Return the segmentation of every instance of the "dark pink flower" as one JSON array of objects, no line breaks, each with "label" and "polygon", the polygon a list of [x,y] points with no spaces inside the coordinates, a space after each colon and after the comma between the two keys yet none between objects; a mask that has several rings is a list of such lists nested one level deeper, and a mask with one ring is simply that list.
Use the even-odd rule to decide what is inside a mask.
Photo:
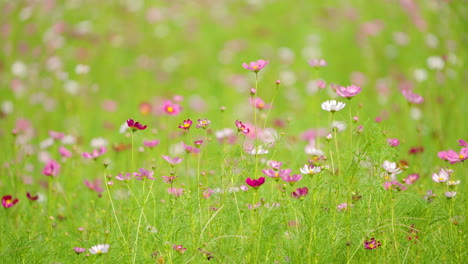
[{"label": "dark pink flower", "polygon": [[60,164],[54,160],[50,160],[45,166],[43,170],[43,174],[47,176],[56,176],[59,174],[60,168]]},{"label": "dark pink flower", "polygon": [[408,154],[416,154],[424,152],[424,147],[420,146],[421,147],[413,147],[409,149]]},{"label": "dark pink flower", "polygon": [[158,145],[159,145],[160,141],[158,140],[151,140],[149,141],[143,141],[143,144],[145,147],[152,148]]},{"label": "dark pink flower", "polygon": [[185,120],[184,120],[182,125],[179,125],[178,128],[186,130],[190,129],[191,126],[193,122],[189,119]]},{"label": "dark pink flower", "polygon": [[131,132],[135,132],[139,130],[143,130],[147,128],[147,125],[143,125],[138,122],[136,122],[132,119],[129,119],[125,122],[127,122],[127,126],[133,131]]},{"label": "dark pink flower", "polygon": [[368,241],[367,239],[364,243],[365,250],[366,249],[372,250],[377,248],[381,246],[381,244],[378,240],[377,242],[374,238],[372,238]]},{"label": "dark pink flower", "polygon": [[446,160],[447,160],[452,164],[459,163],[457,162],[462,162],[467,159],[468,159],[468,148],[462,148],[459,153],[456,152],[452,150],[448,150],[446,156]]},{"label": "dark pink flower", "polygon": [[28,192],[27,191],[26,195],[29,200],[34,201],[38,200],[39,196],[38,195],[34,196],[33,196]]},{"label": "dark pink flower", "polygon": [[250,186],[254,188],[254,189],[258,189],[258,187],[260,187],[263,183],[264,185],[265,179],[264,177],[260,177],[259,179],[255,179],[247,178],[245,182]]},{"label": "dark pink flower", "polygon": [[304,199],[304,198],[308,193],[308,188],[306,187],[302,187],[304,188],[299,188],[295,190],[295,191],[291,193],[291,197],[298,199]]},{"label": "dark pink flower", "polygon": [[387,141],[388,141],[388,145],[392,147],[397,147],[400,143],[400,141],[398,139],[394,138],[388,138]]},{"label": "dark pink flower", "polygon": [[261,59],[256,62],[250,62],[250,64],[244,63],[242,64],[243,68],[244,68],[253,72],[257,73],[265,67],[269,62],[268,60],[261,60]]},{"label": "dark pink flower", "polygon": [[93,150],[91,153],[85,152],[81,155],[85,158],[88,159],[96,159],[101,156],[107,152],[107,148],[105,147],[101,147],[101,148]]},{"label": "dark pink flower", "polygon": [[404,183],[408,185],[415,183],[419,178],[419,174],[409,174],[411,175],[407,175],[409,176],[402,181],[406,182]]},{"label": "dark pink flower", "polygon": [[178,252],[182,254],[187,250],[185,247],[184,249],[182,245],[175,245],[174,243],[173,248],[174,249]]},{"label": "dark pink flower", "polygon": [[17,203],[20,201],[16,198],[14,200],[13,197],[11,195],[7,195],[2,197],[2,205],[4,208],[8,208],[12,207]]},{"label": "dark pink flower", "polygon": [[169,100],[165,100],[162,105],[161,108],[163,111],[164,112],[169,115],[177,115],[181,112],[182,108],[179,104],[173,103],[173,102]]},{"label": "dark pink flower", "polygon": [[248,134],[250,131],[250,129],[245,126],[241,121],[236,120],[235,123],[236,126],[238,130],[238,132],[242,132],[244,134]]},{"label": "dark pink flower", "polygon": [[345,98],[350,99],[360,93],[362,89],[361,88],[361,87],[354,85],[349,85],[351,86],[343,87],[341,86],[336,89],[336,91],[337,95],[338,95]]},{"label": "dark pink flower", "polygon": [[183,142],[181,143],[184,149],[187,154],[190,153],[196,154],[200,152],[200,149],[198,147],[194,147],[190,145],[187,145]]}]

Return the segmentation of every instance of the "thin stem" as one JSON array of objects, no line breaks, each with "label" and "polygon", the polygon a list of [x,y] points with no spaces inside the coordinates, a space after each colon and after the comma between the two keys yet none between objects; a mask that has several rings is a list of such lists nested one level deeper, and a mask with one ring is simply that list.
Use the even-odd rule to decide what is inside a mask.
[{"label": "thin stem", "polygon": [[112,209],[115,220],[116,220],[119,231],[125,244],[127,245],[127,242],[121,228],[120,223],[116,214],[115,207],[111,196],[109,187],[106,175],[107,173],[107,169],[106,167],[104,174],[104,180],[106,188],[109,198],[109,199]]}]

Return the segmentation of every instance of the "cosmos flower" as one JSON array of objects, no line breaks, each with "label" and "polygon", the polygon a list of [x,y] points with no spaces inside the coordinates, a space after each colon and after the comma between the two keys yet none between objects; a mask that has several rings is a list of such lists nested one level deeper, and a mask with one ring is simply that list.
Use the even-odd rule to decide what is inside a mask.
[{"label": "cosmos flower", "polygon": [[14,198],[10,195],[6,195],[2,197],[2,205],[4,208],[8,208],[12,207],[17,203],[20,201],[17,198],[13,199]]},{"label": "cosmos flower", "polygon": [[206,119],[198,119],[198,125],[197,123],[196,128],[198,128],[207,129],[208,125],[212,122],[210,120]]},{"label": "cosmos flower", "polygon": [[408,89],[405,89],[401,91],[404,96],[408,101],[409,102],[415,104],[420,104],[424,102],[424,98],[420,95],[413,93],[412,90]]},{"label": "cosmos flower", "polygon": [[291,169],[278,170],[270,169],[265,169],[261,171],[265,174],[265,175],[275,179],[277,181],[278,181],[280,177],[289,175],[292,171]]},{"label": "cosmos flower", "polygon": [[133,178],[133,175],[130,173],[124,173],[126,174],[121,173],[120,174],[116,176],[116,180],[117,179],[121,181],[128,181]]},{"label": "cosmos flower", "polygon": [[103,189],[102,185],[102,181],[99,179],[95,179],[94,181],[90,181],[86,179],[85,178],[84,183],[89,189],[94,191],[97,192],[99,197],[101,196],[104,189]]},{"label": "cosmos flower", "polygon": [[173,116],[177,115],[181,112],[182,108],[179,104],[173,103],[173,102],[169,100],[165,100],[162,105],[161,107],[162,111],[169,115],[173,115]]},{"label": "cosmos flower", "polygon": [[186,120],[184,120],[182,125],[179,125],[178,128],[185,130],[191,129],[190,128],[193,122],[189,119]]},{"label": "cosmos flower", "polygon": [[329,100],[327,101],[326,101],[321,104],[321,108],[324,110],[328,111],[332,113],[342,110],[346,105],[346,104],[342,102],[338,102],[335,100]]},{"label": "cosmos flower", "polygon": [[255,189],[258,189],[263,183],[264,185],[265,179],[266,178],[262,177],[258,178],[260,179],[251,179],[250,177],[245,180],[245,181],[247,184]]},{"label": "cosmos flower", "polygon": [[393,147],[397,147],[400,143],[400,141],[398,139],[394,138],[388,138],[387,141],[389,146]]},{"label": "cosmos flower", "polygon": [[377,248],[381,246],[381,244],[378,240],[377,242],[374,238],[372,238],[368,241],[367,239],[364,243],[365,250],[366,249],[372,250]]},{"label": "cosmos flower", "polygon": [[235,123],[236,126],[238,130],[238,132],[240,132],[244,134],[248,134],[250,131],[250,129],[245,126],[241,121],[236,120]]},{"label": "cosmos flower", "polygon": [[183,247],[182,245],[175,245],[174,243],[173,248],[173,249],[182,254],[188,249],[184,248]]},{"label": "cosmos flower", "polygon": [[432,178],[434,182],[442,183],[443,182],[447,182],[449,180],[450,174],[454,171],[449,169],[446,170],[442,168],[441,168],[438,174],[437,173],[433,173]]},{"label": "cosmos flower", "polygon": [[382,166],[382,168],[386,170],[388,174],[394,175],[402,173],[401,169],[398,166],[395,162],[392,162],[385,160]]},{"label": "cosmos flower", "polygon": [[250,101],[251,105],[256,106],[254,107],[260,110],[266,109],[270,109],[271,108],[271,104],[266,104],[261,98],[257,97],[255,98],[250,98]]},{"label": "cosmos flower", "polygon": [[180,196],[184,193],[184,189],[182,188],[176,188],[172,187],[167,189],[168,193],[174,195],[175,197],[179,197]]},{"label": "cosmos flower", "polygon": [[128,127],[133,131],[131,132],[135,132],[139,130],[143,130],[147,128],[147,125],[143,125],[138,122],[136,122],[132,119],[128,119],[126,122]]},{"label": "cosmos flower", "polygon": [[327,62],[323,59],[312,59],[308,61],[309,65],[312,67],[323,67],[327,66]]},{"label": "cosmos flower", "polygon": [[261,59],[256,62],[250,62],[249,64],[245,63],[242,64],[243,68],[244,68],[251,71],[255,73],[257,73],[265,67],[269,62],[267,59],[266,61]]},{"label": "cosmos flower", "polygon": [[170,156],[166,155],[162,155],[163,159],[167,161],[171,166],[175,166],[175,165],[180,163],[184,160],[181,158],[177,157],[171,158]]},{"label": "cosmos flower", "polygon": [[86,250],[86,248],[76,247],[74,247],[74,251],[76,254],[80,254],[85,252]]},{"label": "cosmos flower", "polygon": [[336,89],[336,92],[338,96],[350,99],[355,96],[361,92],[361,87],[354,85],[349,85],[351,86],[343,87],[341,86]]},{"label": "cosmos flower", "polygon": [[289,175],[290,174],[281,176],[282,179],[292,185],[297,182],[301,180],[302,179],[302,175],[301,174]]},{"label": "cosmos flower", "polygon": [[32,196],[28,191],[26,194],[27,198],[31,201],[35,201],[38,200],[39,196],[37,194],[36,196]]},{"label": "cosmos flower", "polygon": [[294,191],[291,193],[291,197],[295,198],[296,199],[304,199],[304,198],[308,193],[308,188],[306,187],[302,187],[304,188],[299,188]]},{"label": "cosmos flower", "polygon": [[468,159],[468,147],[466,148],[462,148],[459,153],[456,152],[452,150],[448,150],[446,154],[445,159],[451,163],[452,164],[459,163],[457,162],[462,162],[467,159]]},{"label": "cosmos flower", "polygon": [[383,185],[386,190],[388,190],[393,191],[391,190],[398,191],[402,191],[407,189],[408,188],[401,183],[395,180],[392,181],[388,182],[385,182]]},{"label": "cosmos flower", "polygon": [[101,147],[101,148],[93,150],[91,153],[85,152],[81,155],[85,158],[88,159],[96,159],[100,156],[106,153],[107,152],[107,148],[105,147]]},{"label": "cosmos flower", "polygon": [[315,166],[311,164],[305,164],[300,170],[301,173],[304,174],[311,175],[319,173],[321,171],[321,167],[319,166]]},{"label": "cosmos flower", "polygon": [[59,174],[60,170],[60,164],[54,160],[49,160],[43,169],[43,174],[47,176],[56,176]]},{"label": "cosmos flower", "polygon": [[99,244],[95,246],[94,246],[89,249],[89,252],[92,254],[101,254],[108,253],[108,250],[110,246],[109,244]]},{"label": "cosmos flower", "polygon": [[160,141],[158,140],[145,140],[144,142],[143,140],[143,145],[146,147],[150,148],[157,147],[155,146],[159,145]]},{"label": "cosmos flower", "polygon": [[137,181],[138,180],[145,180],[143,179],[155,180],[155,178],[151,176],[155,173],[153,171],[149,171],[143,168],[140,168],[138,173],[136,172],[135,171],[134,175]]},{"label": "cosmos flower", "polygon": [[409,185],[415,183],[419,178],[419,174],[409,174],[411,175],[407,175],[409,176],[402,181],[406,182],[404,183]]},{"label": "cosmos flower", "polygon": [[447,191],[449,192],[445,192],[444,195],[449,199],[451,199],[458,193],[454,191]]},{"label": "cosmos flower", "polygon": [[354,206],[353,204],[349,205],[347,203],[343,203],[338,205],[337,204],[337,209],[340,213],[341,212],[349,210],[347,209]]}]

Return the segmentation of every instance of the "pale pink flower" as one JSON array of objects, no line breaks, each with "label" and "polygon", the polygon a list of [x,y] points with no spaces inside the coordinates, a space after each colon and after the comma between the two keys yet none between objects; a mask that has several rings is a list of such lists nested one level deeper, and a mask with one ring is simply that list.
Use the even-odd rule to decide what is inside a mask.
[{"label": "pale pink flower", "polygon": [[292,171],[291,169],[279,170],[267,169],[262,170],[262,171],[265,175],[275,179],[277,181],[278,181],[280,177],[289,176],[289,175]]},{"label": "pale pink flower", "polygon": [[88,159],[96,159],[101,156],[107,152],[107,148],[105,147],[101,147],[101,148],[93,150],[91,153],[85,152],[81,155],[85,158]]},{"label": "pale pink flower", "polygon": [[137,180],[143,180],[145,179],[154,180],[155,178],[151,176],[155,173],[152,171],[150,171],[143,168],[140,168],[138,173],[136,172],[135,171],[134,175]]},{"label": "pale pink flower", "polygon": [[343,87],[341,86],[336,89],[336,91],[337,95],[350,99],[360,93],[362,89],[361,88],[361,87],[354,85],[349,85],[351,86]]},{"label": "pale pink flower", "polygon": [[424,102],[424,98],[420,95],[413,93],[412,90],[408,89],[404,89],[401,91],[405,98],[411,103],[416,104],[420,104]]},{"label": "pale pink flower", "polygon": [[408,175],[408,177],[404,179],[405,184],[410,185],[410,184],[414,184],[419,178],[419,174],[412,174]]},{"label": "pale pink flower", "polygon": [[175,165],[180,163],[184,160],[181,158],[177,157],[171,158],[170,156],[166,155],[162,155],[163,159],[167,161],[171,166],[175,166]]},{"label": "pale pink flower", "polygon": [[150,148],[157,147],[155,146],[159,145],[160,141],[158,140],[145,140],[144,142],[143,140],[143,145],[146,147]]},{"label": "pale pink flower", "polygon": [[72,156],[72,153],[66,148],[62,146],[60,146],[58,150],[60,155],[65,158],[68,158]]},{"label": "pale pink flower", "polygon": [[249,64],[245,63],[242,64],[243,68],[244,68],[251,71],[255,73],[257,73],[265,67],[269,62],[267,59],[266,61],[261,59],[256,62],[250,62]]},{"label": "pale pink flower", "polygon": [[439,173],[434,173],[432,176],[433,181],[439,183],[446,182],[449,180],[450,174],[454,171],[449,169],[446,170],[442,168],[441,168]]},{"label": "pale pink flower", "polygon": [[167,189],[168,193],[174,195],[175,197],[179,197],[180,196],[184,193],[184,189],[182,188],[176,188],[172,187]]},{"label": "pale pink flower", "polygon": [[162,105],[161,108],[163,111],[165,113],[169,115],[177,115],[181,112],[182,108],[179,104],[173,103],[173,102],[169,100],[165,100]]},{"label": "pale pink flower", "polygon": [[323,59],[312,59],[308,61],[309,65],[312,67],[323,67],[327,66],[327,62]]},{"label": "pale pink flower", "polygon": [[397,147],[400,143],[400,141],[396,138],[388,138],[387,141],[389,146],[393,147]]},{"label": "pale pink flower", "polygon": [[84,183],[89,189],[90,189],[98,193],[98,196],[101,197],[103,191],[102,182],[100,179],[95,179],[94,181],[90,181],[86,179],[85,178]]},{"label": "pale pink flower", "polygon": [[51,131],[53,130],[49,131],[49,135],[52,139],[57,140],[59,140],[64,139],[62,138],[66,135],[65,134],[61,132]]},{"label": "pale pink flower", "polygon": [[124,173],[126,174],[121,173],[120,174],[116,176],[116,180],[117,179],[121,181],[128,181],[132,179],[133,177],[134,176],[130,173]]},{"label": "pale pink flower", "polygon": [[388,190],[393,191],[402,191],[407,189],[408,188],[399,182],[395,180],[392,180],[394,181],[386,182],[383,184],[385,189]]},{"label": "pale pink flower", "polygon": [[291,175],[287,174],[289,175],[285,175],[281,176],[282,179],[292,185],[297,182],[301,180],[302,179],[302,175],[301,174],[297,174]]},{"label": "pale pink flower", "polygon": [[270,166],[275,170],[280,170],[282,165],[282,162],[279,162],[271,160],[269,163]]},{"label": "pale pink flower", "polygon": [[251,105],[256,106],[254,107],[260,110],[266,109],[270,109],[271,108],[271,104],[266,104],[261,98],[257,97],[255,98],[250,98],[250,101]]},{"label": "pale pink flower", "polygon": [[168,184],[170,184],[174,183],[175,179],[179,176],[172,175],[170,176],[162,176],[164,182]]}]

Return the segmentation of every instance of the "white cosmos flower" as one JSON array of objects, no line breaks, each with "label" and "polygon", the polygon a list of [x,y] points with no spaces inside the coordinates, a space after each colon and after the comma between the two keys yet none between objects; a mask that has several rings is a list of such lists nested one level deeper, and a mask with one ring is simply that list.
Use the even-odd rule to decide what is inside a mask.
[{"label": "white cosmos flower", "polygon": [[323,102],[321,105],[322,109],[333,113],[334,112],[338,111],[344,108],[346,105],[345,103],[336,101],[337,100],[330,100]]},{"label": "white cosmos flower", "polygon": [[460,184],[460,180],[454,181],[456,180],[448,180],[447,183],[448,186],[455,186]]},{"label": "white cosmos flower", "polygon": [[449,199],[453,198],[457,193],[458,192],[452,191],[448,191],[450,192],[445,192],[445,196]]},{"label": "white cosmos flower", "polygon": [[307,155],[316,156],[323,156],[324,154],[325,153],[321,150],[314,147],[314,146],[310,144],[306,146],[305,145],[305,150],[304,150]]},{"label": "white cosmos flower", "polygon": [[393,175],[402,173],[402,172],[395,162],[392,162],[385,160],[382,166],[388,173]]},{"label": "white cosmos flower", "polygon": [[439,173],[440,174],[434,173],[432,176],[433,181],[436,182],[440,183],[447,182],[449,179],[450,175],[453,171],[449,169],[448,170],[444,170],[442,167]]},{"label": "white cosmos flower", "polygon": [[252,155],[268,154],[269,152],[268,150],[263,148],[262,146],[258,146],[257,148],[252,148],[249,153]]},{"label": "white cosmos flower", "polygon": [[107,253],[110,246],[109,244],[100,244],[95,246],[94,246],[89,249],[89,252],[92,254],[100,254]]},{"label": "white cosmos flower", "polygon": [[321,167],[319,166],[312,166],[308,164],[305,164],[300,170],[301,173],[304,174],[312,175],[320,172],[321,171]]}]

